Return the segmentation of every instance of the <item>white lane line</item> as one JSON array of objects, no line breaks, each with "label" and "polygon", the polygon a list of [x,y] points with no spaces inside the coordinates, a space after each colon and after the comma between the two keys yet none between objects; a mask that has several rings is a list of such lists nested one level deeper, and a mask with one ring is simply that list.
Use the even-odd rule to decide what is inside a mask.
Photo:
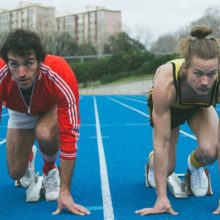
[{"label": "white lane line", "polygon": [[2,139],[4,140],[0,141],[0,145],[2,145],[6,143],[6,139]]},{"label": "white lane line", "polygon": [[94,98],[94,104],[95,114],[96,126],[97,138],[98,148],[100,167],[101,186],[102,192],[103,208],[104,216],[104,220],[114,220],[114,214],[113,209],[111,196],[109,184],[108,173],[106,163],[105,155],[103,146],[102,137],[100,126],[99,118],[98,114],[98,110],[95,96]]},{"label": "white lane line", "polygon": [[1,115],[2,118],[8,116],[10,114],[6,113]]},{"label": "white lane line", "polygon": [[[109,99],[114,102],[115,102],[123,106],[136,112],[144,116],[149,118],[149,115],[139,110],[124,103],[116,100],[112,98],[108,97],[107,98]],[[193,135],[189,133],[182,130],[180,130],[180,133],[186,136],[187,136],[192,139],[197,140],[197,138]]]},{"label": "white lane line", "polygon": [[88,206],[90,207],[85,207],[88,209],[92,211],[99,211],[103,210],[103,206]]},{"label": "white lane line", "polygon": [[131,98],[121,96],[118,98],[121,98],[127,100],[133,101],[138,103],[147,104],[147,101],[142,101],[137,99]]},{"label": "white lane line", "polygon": [[[100,137],[95,136],[91,136],[88,138],[93,139],[98,139]],[[108,136],[103,136],[100,138],[104,139],[108,139],[110,137]]]},{"label": "white lane line", "polygon": [[106,97],[112,101],[117,103],[123,106],[136,112],[146,117],[149,117],[149,115],[139,110],[124,103],[116,100],[110,97]]},{"label": "white lane line", "polygon": [[188,133],[182,130],[180,130],[180,134],[181,132],[182,134],[195,140],[197,140],[197,138],[195,136]]}]

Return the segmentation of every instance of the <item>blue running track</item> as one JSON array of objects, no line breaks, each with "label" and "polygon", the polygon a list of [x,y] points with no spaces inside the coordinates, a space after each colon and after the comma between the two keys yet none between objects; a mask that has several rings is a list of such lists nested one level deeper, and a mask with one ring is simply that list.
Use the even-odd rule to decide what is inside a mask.
[{"label": "blue running track", "polygon": [[[91,210],[91,215],[82,217],[72,215],[65,211],[57,216],[50,215],[57,207],[57,202],[47,202],[43,199],[36,203],[25,203],[25,189],[14,187],[14,182],[9,176],[7,170],[5,137],[8,117],[7,109],[3,109],[2,120],[0,126],[0,153],[1,167],[0,190],[0,220],[37,220],[41,219],[68,220],[72,219],[99,220],[138,220],[143,219],[166,220],[171,219],[192,220],[196,219],[203,220],[220,219],[220,216],[215,216],[211,213],[217,206],[218,200],[220,196],[220,181],[217,162],[208,167],[211,175],[213,191],[215,195],[198,198],[192,196],[185,199],[177,199],[168,193],[169,198],[174,209],[179,212],[179,216],[172,216],[167,214],[144,216],[144,217],[134,214],[135,210],[153,206],[156,198],[156,194],[154,189],[145,187],[144,167],[146,162],[147,156],[152,149],[152,130],[149,123],[146,101],[144,96],[80,96],[80,103],[81,121],[80,136],[78,154],[74,177],[72,183],[72,190],[75,202],[83,205]],[[187,125],[182,125],[177,148],[177,158],[176,173],[185,173],[187,168],[187,156],[197,145],[195,138]],[[36,168],[41,174],[42,159],[38,152],[36,160]],[[59,165],[59,158],[57,162]]]}]

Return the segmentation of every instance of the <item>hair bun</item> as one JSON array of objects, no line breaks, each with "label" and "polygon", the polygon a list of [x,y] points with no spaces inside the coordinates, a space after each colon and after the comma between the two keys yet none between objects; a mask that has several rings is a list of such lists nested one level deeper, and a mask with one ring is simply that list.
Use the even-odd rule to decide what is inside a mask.
[{"label": "hair bun", "polygon": [[211,28],[202,26],[195,26],[197,27],[193,27],[191,31],[191,36],[193,37],[200,38],[200,39],[204,38],[209,35],[213,32]]}]

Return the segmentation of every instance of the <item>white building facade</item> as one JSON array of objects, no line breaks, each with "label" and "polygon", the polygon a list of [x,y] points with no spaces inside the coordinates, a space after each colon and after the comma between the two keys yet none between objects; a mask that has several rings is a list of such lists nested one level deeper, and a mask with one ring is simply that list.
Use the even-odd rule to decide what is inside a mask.
[{"label": "white building facade", "polygon": [[91,43],[96,49],[99,55],[103,53],[104,46],[107,42],[110,36],[114,35],[121,32],[122,25],[121,20],[121,11],[108,10],[102,7],[92,6],[93,7],[88,7],[86,12],[75,14],[67,15],[60,17],[56,18],[55,13],[55,7],[45,7],[40,4],[26,3],[21,3],[18,8],[11,10],[6,10],[0,9],[0,33],[6,33],[18,28],[22,28],[31,30],[35,31],[39,33],[47,33],[60,32],[58,33],[68,32],[73,38],[77,44],[82,44]]},{"label": "white building facade", "polygon": [[59,17],[57,19],[57,24],[58,32],[68,32],[71,34],[78,44],[90,43],[96,48],[98,53],[102,54],[105,44],[108,40],[110,36],[114,35],[121,32],[121,25],[122,27],[121,18],[121,11],[115,11],[109,10],[102,8],[97,8],[99,9],[88,11],[83,13],[75,14]]},{"label": "white building facade", "polygon": [[56,21],[55,14],[55,8],[53,7],[44,7],[38,4],[32,4],[30,5],[22,5],[18,8],[13,10],[4,10],[0,11],[0,32],[8,32],[15,29],[20,28],[22,28],[32,30],[38,32],[52,32],[57,31]]}]

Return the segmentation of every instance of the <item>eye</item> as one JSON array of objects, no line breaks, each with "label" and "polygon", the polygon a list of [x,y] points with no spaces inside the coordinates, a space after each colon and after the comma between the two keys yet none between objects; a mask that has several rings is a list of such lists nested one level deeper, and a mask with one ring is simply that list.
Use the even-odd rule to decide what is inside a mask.
[{"label": "eye", "polygon": [[18,67],[18,63],[16,62],[12,62],[8,61],[10,62],[8,63],[11,68],[17,68]]},{"label": "eye", "polygon": [[209,73],[209,75],[214,76],[217,74],[217,71],[213,71]]},{"label": "eye", "polygon": [[193,73],[198,76],[202,76],[204,73],[201,71],[197,71]]},{"label": "eye", "polygon": [[27,62],[25,62],[24,65],[26,68],[31,68],[34,63],[35,62],[29,61]]}]

